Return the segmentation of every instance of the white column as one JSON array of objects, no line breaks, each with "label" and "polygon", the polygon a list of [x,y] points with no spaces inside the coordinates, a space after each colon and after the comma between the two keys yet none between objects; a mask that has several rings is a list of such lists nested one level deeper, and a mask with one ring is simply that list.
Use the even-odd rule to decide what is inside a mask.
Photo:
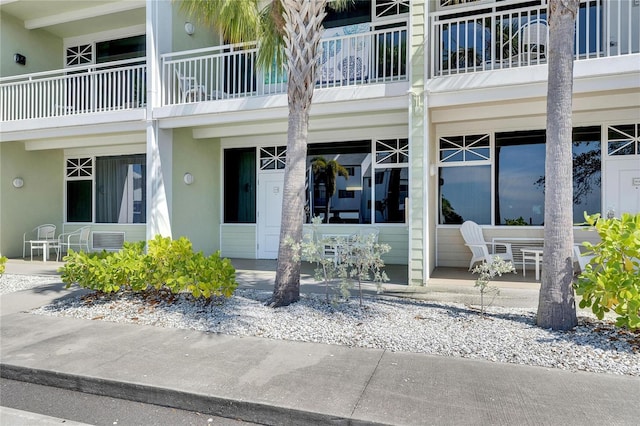
[{"label": "white column", "polygon": [[172,33],[166,29],[171,28],[172,14],[172,3],[167,1],[147,0],[146,5],[147,91],[147,204],[147,240],[151,239],[158,235],[171,237],[172,154],[173,134],[171,130],[160,129],[157,121],[152,119],[152,109],[161,105],[162,86],[160,54],[170,52],[172,47]]}]

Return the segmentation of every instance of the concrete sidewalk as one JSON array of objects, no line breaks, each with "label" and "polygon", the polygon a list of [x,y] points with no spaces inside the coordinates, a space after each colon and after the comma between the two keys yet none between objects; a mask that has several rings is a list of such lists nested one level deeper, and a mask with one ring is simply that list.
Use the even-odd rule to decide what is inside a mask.
[{"label": "concrete sidewalk", "polygon": [[[33,315],[24,311],[83,290],[65,290],[58,284],[0,296],[1,324],[0,372],[3,377],[255,422],[269,424],[511,425],[542,424],[575,425],[605,424],[636,425],[640,414],[637,396],[640,390],[640,380],[633,377],[587,373],[573,373],[560,370],[428,355],[223,335],[155,327]],[[268,275],[246,271],[257,279]]]}]

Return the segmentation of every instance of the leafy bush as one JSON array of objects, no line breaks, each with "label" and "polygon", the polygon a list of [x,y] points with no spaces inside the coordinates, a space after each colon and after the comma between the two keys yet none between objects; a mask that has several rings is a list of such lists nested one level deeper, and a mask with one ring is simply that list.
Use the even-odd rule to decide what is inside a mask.
[{"label": "leafy bush", "polygon": [[2,275],[5,271],[5,265],[7,261],[7,258],[4,256],[0,256],[0,275]]},{"label": "leafy bush", "polygon": [[599,319],[603,318],[605,313],[612,310],[618,314],[616,324],[634,329],[640,327],[640,215],[622,214],[621,218],[602,219],[599,215],[585,216],[587,223],[595,227],[602,241],[594,245],[585,241],[588,252],[595,255],[584,271],[580,274],[575,285],[576,294],[583,297],[579,304],[581,308],[590,307]]},{"label": "leafy bush", "polygon": [[145,242],[132,243],[126,242],[122,250],[116,253],[90,253],[69,251],[68,255],[64,258],[66,262],[60,271],[67,288],[74,283],[82,287],[109,293],[124,289],[139,292],[153,288],[157,290],[167,288],[174,293],[189,291],[195,298],[218,296],[230,297],[236,288],[235,271],[229,260],[220,258],[219,252],[207,257],[200,252],[194,254],[191,242],[183,237],[177,240],[158,236],[153,240],[149,241],[148,252],[144,254]]}]

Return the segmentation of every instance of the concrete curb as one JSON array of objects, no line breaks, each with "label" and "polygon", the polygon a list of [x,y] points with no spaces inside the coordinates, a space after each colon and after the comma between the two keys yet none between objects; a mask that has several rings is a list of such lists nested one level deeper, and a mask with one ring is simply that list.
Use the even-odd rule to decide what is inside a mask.
[{"label": "concrete curb", "polygon": [[24,367],[7,364],[0,364],[0,377],[7,379],[26,382],[103,396],[197,412],[209,415],[235,419],[262,424],[349,425],[385,425],[385,424],[351,418],[337,417],[324,414],[258,403],[250,401],[236,400],[201,394],[189,393],[173,389],[155,387],[125,382]]}]

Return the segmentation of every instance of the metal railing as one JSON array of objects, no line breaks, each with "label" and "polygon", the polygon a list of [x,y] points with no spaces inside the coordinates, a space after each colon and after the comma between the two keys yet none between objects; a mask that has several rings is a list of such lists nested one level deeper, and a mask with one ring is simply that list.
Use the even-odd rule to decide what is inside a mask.
[{"label": "metal railing", "polygon": [[[431,14],[431,35],[430,76],[435,77],[455,74],[534,65],[546,62],[548,39],[547,0],[502,0],[490,2],[469,2],[466,6],[448,10],[441,10]],[[582,0],[576,22],[575,60],[633,54],[640,52],[640,7],[634,6],[634,1],[620,0]]]},{"label": "metal railing", "polygon": [[[161,56],[162,64],[162,78],[164,90],[162,105],[170,105],[211,100],[241,98],[286,93],[287,89],[287,76],[285,70],[274,67],[268,70],[257,69],[256,62],[258,48],[255,42],[170,53]],[[318,69],[317,88],[324,88],[359,85],[379,82],[402,81],[407,79],[408,49],[408,37],[406,23],[402,26],[343,36],[322,39],[322,56]]]},{"label": "metal railing", "polygon": [[145,57],[135,59],[69,68],[58,70],[8,77],[0,79],[0,121],[13,121],[31,119],[57,117],[105,111],[127,110],[146,106],[146,70]]}]

